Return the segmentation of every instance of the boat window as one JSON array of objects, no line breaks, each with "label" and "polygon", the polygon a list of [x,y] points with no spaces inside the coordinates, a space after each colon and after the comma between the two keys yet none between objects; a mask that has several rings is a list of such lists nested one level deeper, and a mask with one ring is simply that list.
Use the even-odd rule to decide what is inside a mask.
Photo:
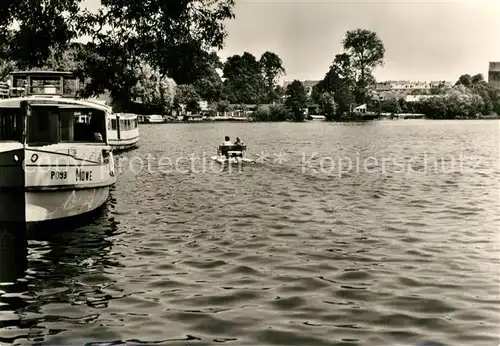
[{"label": "boat window", "polygon": [[73,141],[78,142],[101,142],[105,141],[106,129],[106,121],[105,112],[96,110],[88,110],[82,118],[75,122],[74,123],[74,137]]},{"label": "boat window", "polygon": [[78,83],[76,79],[63,78],[63,94],[66,95],[76,95],[78,90]]},{"label": "boat window", "polygon": [[29,92],[33,94],[61,94],[61,87],[59,78],[52,78],[52,79],[40,77],[31,77],[31,83]]},{"label": "boat window", "polygon": [[71,111],[61,111],[59,115],[59,123],[60,141],[66,142],[67,141],[72,141],[74,138],[74,121],[75,113]]},{"label": "boat window", "polygon": [[77,112],[71,109],[59,109],[56,107],[50,107],[36,106],[32,108],[32,114],[28,118],[28,143],[34,145],[46,145],[61,142],[85,142],[96,143],[105,141],[106,130],[105,123],[105,112],[94,110],[86,110],[81,112]]},{"label": "boat window", "polygon": [[31,107],[31,116],[28,117],[28,144],[46,145],[56,143],[58,142],[58,134],[59,126],[58,115],[54,108],[48,107]]},{"label": "boat window", "polygon": [[19,109],[3,108],[5,109],[0,109],[0,141],[15,141],[22,142],[22,118]]}]

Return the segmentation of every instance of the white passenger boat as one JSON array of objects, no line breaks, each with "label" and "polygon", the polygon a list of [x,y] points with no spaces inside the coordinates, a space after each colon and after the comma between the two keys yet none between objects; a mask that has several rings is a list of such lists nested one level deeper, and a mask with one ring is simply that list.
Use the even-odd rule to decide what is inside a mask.
[{"label": "white passenger boat", "polygon": [[221,164],[236,164],[251,163],[255,163],[255,161],[251,159],[243,157],[246,150],[246,145],[242,144],[234,144],[232,145],[219,145],[216,156],[212,156],[211,159]]},{"label": "white passenger boat", "polygon": [[75,99],[78,82],[70,72],[44,72],[16,72],[11,75],[11,87],[23,87],[22,95],[11,95],[7,98],[0,99],[0,222],[36,222],[60,219],[83,214],[97,209],[107,201],[110,187],[116,182],[113,157],[109,144],[108,119],[112,112],[110,107],[96,102]]},{"label": "white passenger boat", "polygon": [[115,114],[110,114],[108,121],[108,128],[109,144],[113,150],[125,150],[135,148],[139,141],[138,117],[134,114],[120,113]]},{"label": "white passenger boat", "polygon": [[308,118],[308,120],[317,121],[322,121],[326,120],[326,117],[322,115],[309,115]]},{"label": "white passenger boat", "polygon": [[155,114],[153,115],[146,115],[145,118],[146,123],[161,123],[165,122],[165,119],[160,115]]}]

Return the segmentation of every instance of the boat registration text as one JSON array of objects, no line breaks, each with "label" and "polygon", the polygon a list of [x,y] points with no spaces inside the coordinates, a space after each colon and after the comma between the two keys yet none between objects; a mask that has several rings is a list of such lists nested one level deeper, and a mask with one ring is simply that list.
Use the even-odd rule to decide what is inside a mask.
[{"label": "boat registration text", "polygon": [[[85,170],[77,168],[75,171],[75,180],[78,182],[92,181],[92,170]],[[53,180],[66,180],[68,177],[68,172],[66,171],[51,171],[50,174],[50,179]]]}]

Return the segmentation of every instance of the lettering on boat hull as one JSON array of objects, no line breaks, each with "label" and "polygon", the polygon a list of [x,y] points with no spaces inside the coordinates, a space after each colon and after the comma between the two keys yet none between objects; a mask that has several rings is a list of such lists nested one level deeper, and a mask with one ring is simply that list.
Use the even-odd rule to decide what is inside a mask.
[{"label": "lettering on boat hull", "polygon": [[92,181],[92,170],[86,170],[78,168],[77,167],[75,177],[75,181],[78,182]]}]

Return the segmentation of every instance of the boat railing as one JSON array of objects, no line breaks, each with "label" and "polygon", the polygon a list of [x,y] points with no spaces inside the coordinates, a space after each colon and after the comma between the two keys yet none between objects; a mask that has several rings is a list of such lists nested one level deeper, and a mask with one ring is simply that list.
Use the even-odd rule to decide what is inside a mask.
[{"label": "boat railing", "polygon": [[19,97],[24,95],[26,90],[22,87],[11,87],[8,83],[2,82],[0,82],[0,98],[6,98]]},{"label": "boat railing", "polygon": [[8,84],[9,83],[1,82],[0,83],[0,97],[4,98],[8,98],[10,93],[9,94],[10,88]]}]

